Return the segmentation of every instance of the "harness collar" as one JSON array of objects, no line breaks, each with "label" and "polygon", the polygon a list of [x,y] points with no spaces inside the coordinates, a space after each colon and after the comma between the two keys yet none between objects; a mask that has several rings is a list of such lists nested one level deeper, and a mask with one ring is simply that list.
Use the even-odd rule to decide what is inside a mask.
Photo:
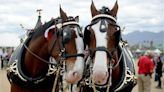
[{"label": "harness collar", "polygon": [[[53,66],[56,64],[51,63],[54,65],[51,65],[50,63],[49,67],[48,72],[42,75],[35,77],[30,77],[25,74],[23,68],[22,64],[24,60],[23,61],[24,56],[23,55],[25,54],[23,54],[26,49],[27,49],[26,47],[31,39],[32,35],[30,35],[26,40],[24,43],[20,44],[21,45],[20,52],[19,51],[18,56],[21,58],[16,58],[12,64],[11,63],[10,67],[7,68],[7,73],[9,81],[15,83],[19,85],[21,82],[21,84],[24,84],[19,86],[21,86],[25,87],[25,86],[29,87],[27,86],[34,86],[42,84],[44,82],[46,82],[44,81],[48,79],[46,78],[52,75],[52,74],[56,72],[56,66]],[[36,54],[34,55],[37,59],[38,55],[37,57],[35,56]],[[43,60],[44,61],[48,62],[49,61]],[[41,56],[40,58],[42,59]],[[34,54],[33,52],[32,56],[33,54]],[[31,50],[30,51],[31,53]]]}]

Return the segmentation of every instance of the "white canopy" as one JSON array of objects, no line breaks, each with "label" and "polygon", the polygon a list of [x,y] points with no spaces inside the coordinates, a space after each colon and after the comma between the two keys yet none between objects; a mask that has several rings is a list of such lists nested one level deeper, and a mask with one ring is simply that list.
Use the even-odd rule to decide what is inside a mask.
[{"label": "white canopy", "polygon": [[158,49],[156,49],[152,52],[159,54],[162,52]]},{"label": "white canopy", "polygon": [[139,53],[143,52],[139,49],[138,48],[135,52]]}]

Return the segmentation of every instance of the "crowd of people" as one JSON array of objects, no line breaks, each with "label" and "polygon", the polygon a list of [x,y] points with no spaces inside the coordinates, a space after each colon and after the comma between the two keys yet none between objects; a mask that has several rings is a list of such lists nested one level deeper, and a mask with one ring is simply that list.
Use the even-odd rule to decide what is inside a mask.
[{"label": "crowd of people", "polygon": [[15,48],[10,47],[12,48],[0,48],[0,69],[2,69],[6,68],[11,55],[14,49]]},{"label": "crowd of people", "polygon": [[[156,88],[161,89],[162,87],[162,80],[161,82],[162,78],[161,79],[162,75],[162,68],[164,64],[164,56],[162,52],[160,55],[155,55],[151,52],[146,52],[145,54],[140,56],[137,63],[138,65],[138,92],[151,92],[151,80],[153,72],[154,74],[154,80],[157,81],[157,85]],[[163,81],[164,83],[164,78]]]}]

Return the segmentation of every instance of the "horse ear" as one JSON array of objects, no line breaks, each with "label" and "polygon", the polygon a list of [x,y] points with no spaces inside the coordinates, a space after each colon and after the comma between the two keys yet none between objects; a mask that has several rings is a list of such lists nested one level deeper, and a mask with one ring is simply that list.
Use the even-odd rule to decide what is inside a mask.
[{"label": "horse ear", "polygon": [[92,16],[93,17],[99,14],[99,13],[96,8],[94,4],[93,0],[92,1],[92,3],[90,7]]},{"label": "horse ear", "polygon": [[60,5],[60,16],[64,22],[65,21],[68,19],[67,15],[63,10]]},{"label": "horse ear", "polygon": [[117,15],[118,8],[118,4],[117,0],[116,0],[115,4],[111,11],[112,14],[115,18]]},{"label": "horse ear", "polygon": [[79,16],[76,16],[75,19],[76,22],[79,22]]}]

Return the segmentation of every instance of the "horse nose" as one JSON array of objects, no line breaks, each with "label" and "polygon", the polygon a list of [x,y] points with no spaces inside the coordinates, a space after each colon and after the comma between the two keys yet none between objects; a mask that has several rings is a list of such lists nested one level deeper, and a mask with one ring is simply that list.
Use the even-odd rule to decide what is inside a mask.
[{"label": "horse nose", "polygon": [[80,74],[76,71],[71,71],[67,73],[66,76],[65,80],[69,83],[73,83],[71,84],[78,82],[81,78]]},{"label": "horse nose", "polygon": [[108,72],[106,71],[94,71],[93,73],[93,77],[92,77],[95,84],[103,85],[104,84],[107,82],[108,74]]}]

